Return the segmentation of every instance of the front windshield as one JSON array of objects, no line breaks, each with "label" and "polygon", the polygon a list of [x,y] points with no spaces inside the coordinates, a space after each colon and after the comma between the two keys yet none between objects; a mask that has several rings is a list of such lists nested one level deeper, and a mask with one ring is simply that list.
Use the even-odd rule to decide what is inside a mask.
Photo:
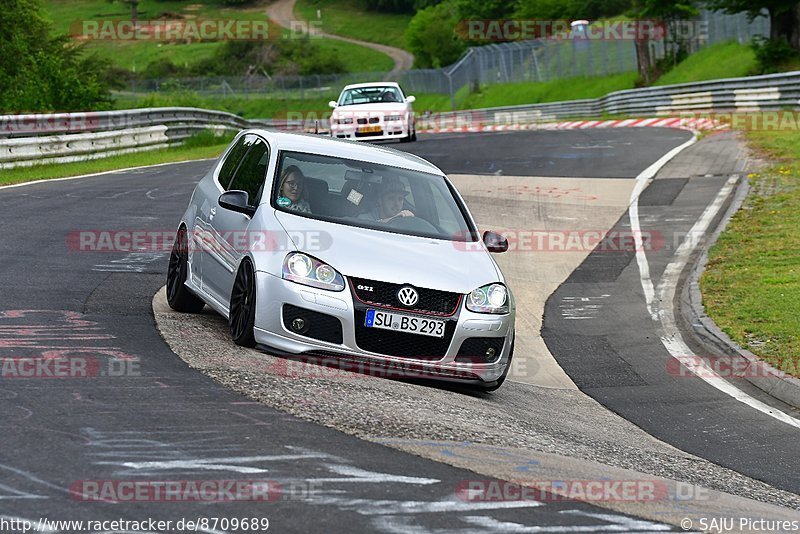
[{"label": "front windshield", "polygon": [[389,86],[370,86],[345,90],[341,96],[338,103],[341,106],[376,103],[398,103],[403,102],[402,96],[397,87]]},{"label": "front windshield", "polygon": [[454,195],[443,176],[335,157],[296,152],[282,152],[273,189],[272,204],[276,209],[293,213],[297,215],[357,227],[369,228],[388,232],[456,241],[475,241],[478,232],[467,219],[463,205]]}]

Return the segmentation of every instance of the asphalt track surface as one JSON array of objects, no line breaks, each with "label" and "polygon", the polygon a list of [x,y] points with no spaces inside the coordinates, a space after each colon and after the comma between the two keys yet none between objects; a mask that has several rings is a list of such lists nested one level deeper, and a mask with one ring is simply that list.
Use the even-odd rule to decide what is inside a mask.
[{"label": "asphalt track surface", "polygon": [[[452,497],[460,482],[474,478],[474,474],[354,438],[264,407],[230,391],[188,367],[170,351],[153,326],[151,296],[164,284],[167,254],[86,253],[74,251],[68,235],[75,230],[174,230],[193,188],[212,162],[194,162],[0,190],[0,221],[4,230],[0,274],[0,343],[5,357],[40,357],[55,354],[94,357],[103,376],[89,379],[4,379],[0,395],[5,430],[0,439],[0,514],[10,517],[95,520],[104,519],[195,519],[199,517],[269,517],[275,531],[402,531],[414,526],[427,531],[484,531],[505,521],[531,526],[592,526],[600,531],[626,519],[580,503],[496,503],[481,507]],[[413,151],[451,172],[552,176],[632,177],[690,136],[684,131],[650,129],[437,136],[401,148]],[[272,503],[91,502],[78,499],[69,490],[82,480],[195,480],[273,480],[284,490]],[[643,395],[626,400],[631,388],[615,388],[613,383],[604,385],[618,404],[602,400],[634,421]],[[727,460],[737,471],[753,453],[741,440],[749,436],[727,430]],[[770,422],[732,406],[736,427],[762,425],[775,438]],[[796,474],[787,468],[773,483],[797,492]],[[697,421],[676,415],[668,424],[688,434]],[[662,417],[659,424],[666,425],[672,405],[648,399]],[[779,439],[762,452],[785,457],[787,442]],[[695,454],[707,457],[721,441],[710,441],[704,450],[698,438]],[[653,524],[626,523],[623,530],[653,530]],[[109,369],[106,360],[111,356],[131,363]],[[653,434],[666,434],[653,423]],[[723,410],[726,399],[714,399]],[[686,406],[692,390],[683,393]],[[559,324],[549,329],[556,337]]]},{"label": "asphalt track surface", "polygon": [[[594,250],[550,298],[546,304],[542,335],[553,356],[582,391],[652,435],[680,449],[793,493],[800,493],[800,472],[796,467],[798,430],[736,400],[682,369],[660,341],[660,324],[652,320],[648,312],[634,251],[622,253]],[[651,281],[658,287],[677,247],[729,178],[728,174],[657,177],[639,199],[639,213],[643,232],[659,233],[665,241],[647,254]],[[736,387],[757,399],[798,419],[799,411],[768,396],[744,380],[735,380]],[[694,354],[724,362],[726,355],[700,345],[691,337],[691,325],[684,324],[685,335]],[[611,232],[630,232],[631,222],[628,213],[617,222]],[[581,303],[592,302],[594,306],[581,308]],[[687,153],[699,147],[695,144]]]}]

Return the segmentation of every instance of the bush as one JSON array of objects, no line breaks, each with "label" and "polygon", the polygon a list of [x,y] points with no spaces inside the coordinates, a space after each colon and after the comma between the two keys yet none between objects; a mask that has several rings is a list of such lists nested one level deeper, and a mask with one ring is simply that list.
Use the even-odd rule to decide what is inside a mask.
[{"label": "bush", "polygon": [[459,38],[455,32],[458,21],[457,11],[452,3],[446,2],[420,10],[411,20],[406,31],[406,41],[408,49],[415,55],[415,66],[419,68],[436,68],[448,65],[456,61],[466,48],[466,43]]},{"label": "bush", "polygon": [[310,38],[266,42],[236,41],[227,41],[215,53],[212,57],[198,61],[186,67],[174,64],[171,60],[164,58],[153,61],[139,74],[139,79],[159,79],[175,77],[241,76],[270,74],[332,74],[345,72],[346,68],[342,60],[334,51],[318,47]]},{"label": "bush", "polygon": [[766,74],[780,71],[782,65],[792,60],[798,59],[798,52],[787,42],[783,40],[774,41],[762,36],[755,36],[751,43],[751,47],[755,54],[760,74]]},{"label": "bush", "polygon": [[67,36],[51,37],[52,26],[43,14],[39,0],[11,0],[5,2],[0,12],[0,74],[0,110],[13,112],[30,111],[66,111],[109,108],[111,102],[107,73],[111,63],[94,55],[86,56],[82,47],[74,45]]}]

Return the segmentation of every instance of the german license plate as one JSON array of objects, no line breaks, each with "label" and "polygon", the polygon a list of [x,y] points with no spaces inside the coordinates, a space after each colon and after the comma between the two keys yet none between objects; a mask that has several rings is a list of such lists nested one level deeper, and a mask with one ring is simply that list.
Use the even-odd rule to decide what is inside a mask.
[{"label": "german license plate", "polygon": [[375,126],[367,126],[359,127],[358,130],[359,133],[373,133],[380,132],[381,130],[381,126],[377,125]]},{"label": "german license plate", "polygon": [[389,330],[423,335],[440,338],[444,336],[446,321],[383,311],[372,309],[368,309],[366,315],[365,326],[371,328],[377,328]]}]

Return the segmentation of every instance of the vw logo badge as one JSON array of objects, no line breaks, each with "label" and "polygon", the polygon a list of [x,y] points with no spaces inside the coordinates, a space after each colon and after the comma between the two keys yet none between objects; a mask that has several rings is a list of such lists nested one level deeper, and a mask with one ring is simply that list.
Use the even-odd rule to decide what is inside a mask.
[{"label": "vw logo badge", "polygon": [[411,307],[417,304],[419,297],[418,293],[414,288],[406,286],[400,289],[397,294],[397,298],[401,304],[407,307]]}]

